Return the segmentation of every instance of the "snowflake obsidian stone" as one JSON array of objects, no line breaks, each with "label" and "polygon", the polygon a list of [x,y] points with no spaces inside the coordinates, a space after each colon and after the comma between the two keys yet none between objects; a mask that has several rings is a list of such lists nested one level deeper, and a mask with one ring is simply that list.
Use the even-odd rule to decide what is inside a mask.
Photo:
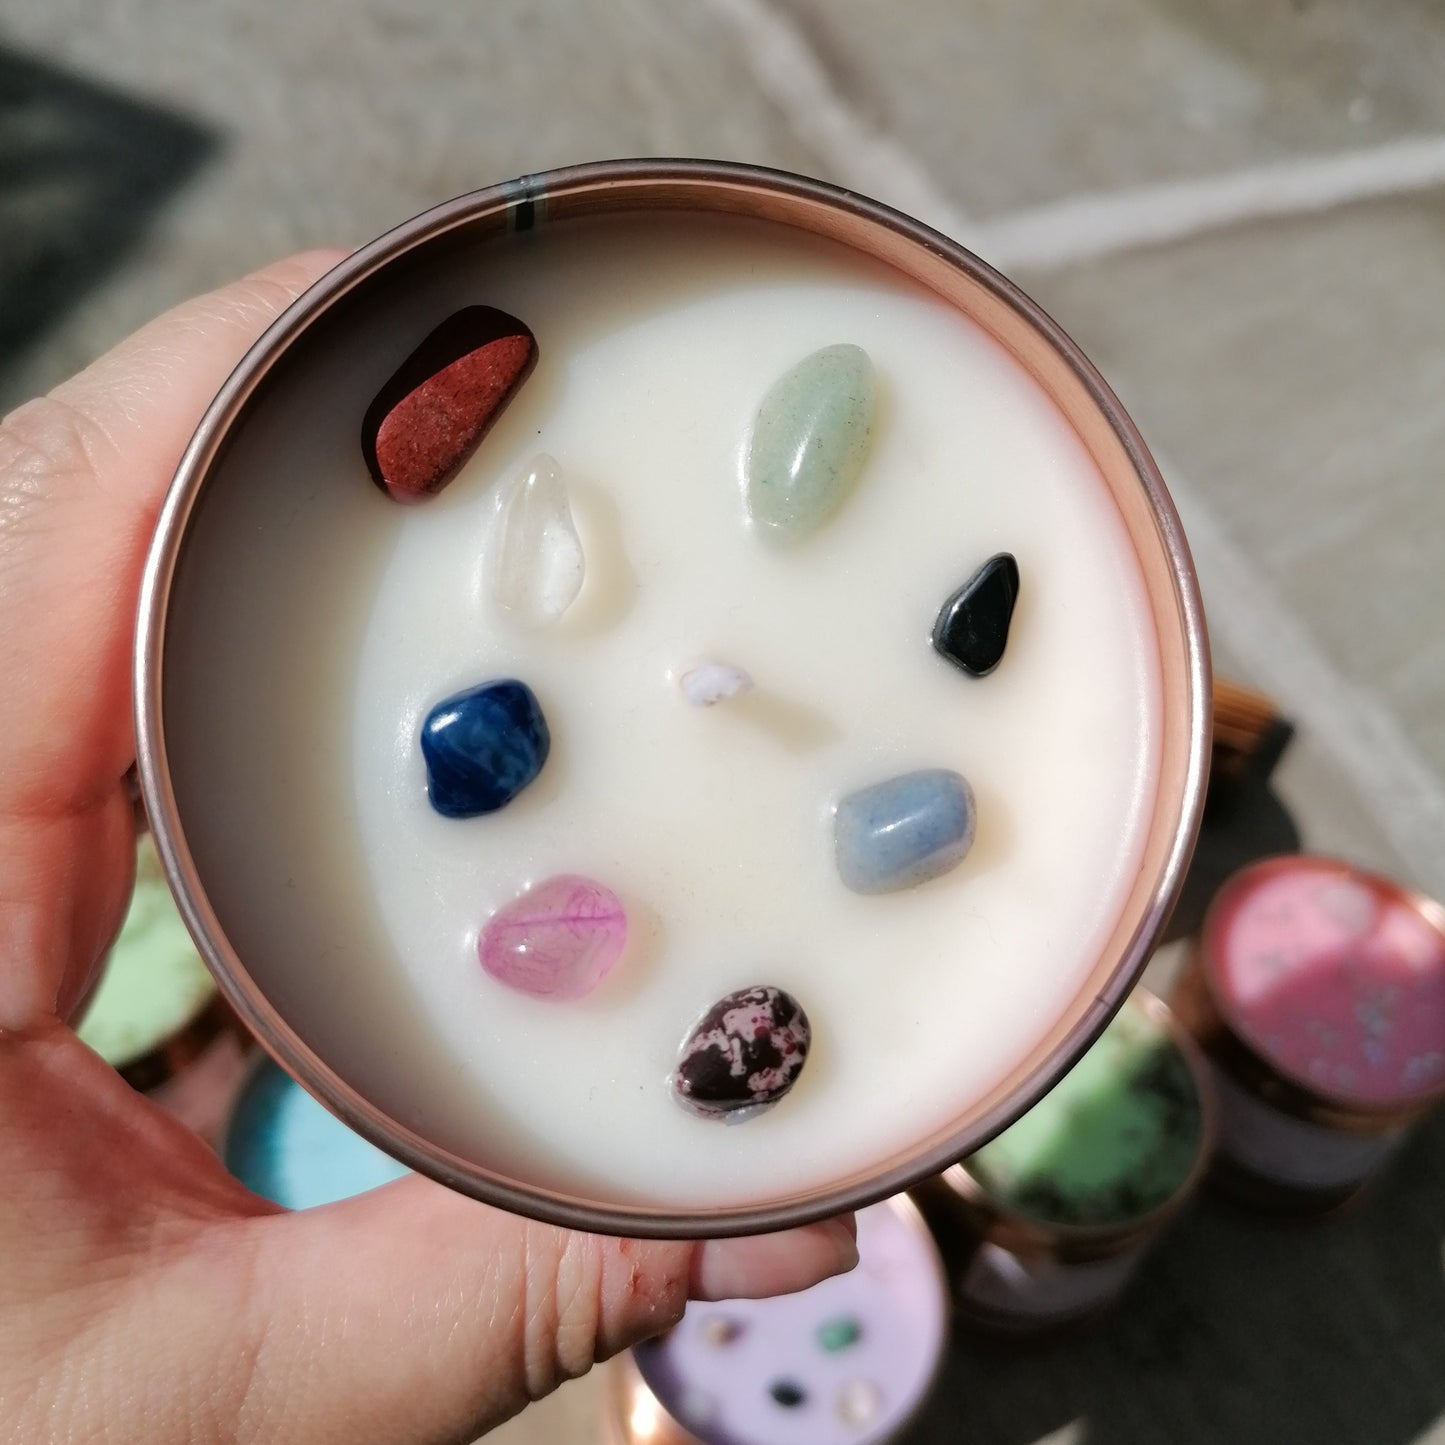
[{"label": "snowflake obsidian stone", "polygon": [[773,1104],[792,1087],[804,1065],[812,1036],[806,1013],[791,995],[773,986],[756,986],[728,994],[704,1014],[684,1042],[671,1082],[675,1095],[684,1106],[700,1116],[716,1118]]}]

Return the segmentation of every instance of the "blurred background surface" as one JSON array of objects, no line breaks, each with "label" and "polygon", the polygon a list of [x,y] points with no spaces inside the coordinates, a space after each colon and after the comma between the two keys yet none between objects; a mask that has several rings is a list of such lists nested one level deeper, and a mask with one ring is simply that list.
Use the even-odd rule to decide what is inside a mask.
[{"label": "blurred background surface", "polygon": [[[1077,338],[1116,387],[1158,454],[1197,553],[1219,670],[1269,691],[1301,729],[1277,777],[1306,842],[1445,894],[1445,35],[1441,0],[484,0],[292,0],[8,0],[0,17],[0,410],[55,382],[168,304],[309,244],[359,244],[435,201],[522,172],[615,155],[688,155],[746,160],[815,174],[890,201],[963,240],[1031,291]],[[1416,1135],[1385,1186],[1358,1215],[1301,1232],[1275,1228],[1206,1202],[1151,1261],[1121,1314],[1090,1334],[1025,1354],[960,1341],[917,1442],[1418,1445],[1445,1443],[1445,1119]],[[593,1441],[596,1389],[585,1380],[492,1437],[510,1445]]]}]

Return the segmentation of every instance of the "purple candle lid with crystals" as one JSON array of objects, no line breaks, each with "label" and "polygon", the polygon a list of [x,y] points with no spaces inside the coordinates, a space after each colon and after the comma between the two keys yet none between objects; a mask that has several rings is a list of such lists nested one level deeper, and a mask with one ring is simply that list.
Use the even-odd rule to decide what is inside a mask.
[{"label": "purple candle lid with crystals", "polygon": [[705,1445],[874,1445],[894,1437],[921,1405],[936,1372],[947,1333],[946,1287],[938,1254],[912,1205],[903,1197],[867,1208],[858,1214],[859,1267],[795,1295],[766,1300],[692,1304],[672,1332],[633,1351],[644,1381],[667,1411]]}]

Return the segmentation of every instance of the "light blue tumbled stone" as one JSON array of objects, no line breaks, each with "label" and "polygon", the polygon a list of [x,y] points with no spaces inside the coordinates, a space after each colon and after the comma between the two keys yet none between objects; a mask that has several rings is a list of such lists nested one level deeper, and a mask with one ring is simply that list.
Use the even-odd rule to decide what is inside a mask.
[{"label": "light blue tumbled stone", "polygon": [[977,810],[971,786],[959,773],[943,769],[926,769],[899,775],[845,796],[837,805],[835,817],[836,864],[842,880],[850,890],[868,895],[911,887],[939,876],[960,864],[973,843]]},{"label": "light blue tumbled stone", "polygon": [[788,542],[805,536],[833,514],[853,488],[868,453],[875,404],[875,373],[868,353],[854,344],[828,345],[806,357],[778,380],[764,398],[755,422],[743,472],[749,513],[760,532],[774,540]]}]

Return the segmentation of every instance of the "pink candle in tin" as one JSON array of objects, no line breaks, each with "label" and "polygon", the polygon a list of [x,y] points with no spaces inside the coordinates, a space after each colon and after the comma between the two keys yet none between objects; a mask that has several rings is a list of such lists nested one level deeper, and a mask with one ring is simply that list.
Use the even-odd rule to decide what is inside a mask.
[{"label": "pink candle in tin", "polygon": [[1218,1001],[1241,1036],[1282,1073],[1320,1094],[1367,1107],[1402,1105],[1438,1092],[1445,1078],[1445,916],[1432,922],[1433,907],[1386,882],[1325,859],[1297,858],[1262,868],[1225,900],[1211,920],[1207,954]]}]

